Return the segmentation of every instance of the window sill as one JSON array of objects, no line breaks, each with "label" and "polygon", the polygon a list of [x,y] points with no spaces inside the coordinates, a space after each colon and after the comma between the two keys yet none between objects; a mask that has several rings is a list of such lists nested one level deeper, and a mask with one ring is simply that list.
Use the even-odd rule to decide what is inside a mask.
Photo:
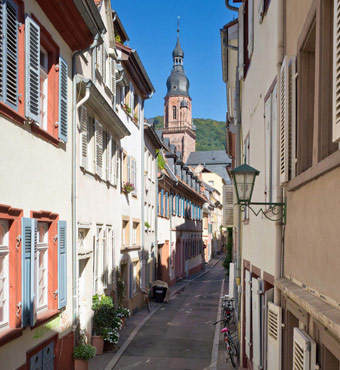
[{"label": "window sill", "polygon": [[0,332],[0,346],[1,346],[21,336],[24,329],[25,328],[5,328],[7,329],[2,329]]},{"label": "window sill", "polygon": [[2,102],[0,102],[0,111],[3,115],[12,120],[16,123],[23,125],[24,125],[26,118]]},{"label": "window sill", "polygon": [[121,249],[121,253],[127,252],[140,250],[141,248],[141,246],[132,246],[128,247],[122,247]]},{"label": "window sill", "polygon": [[60,310],[56,309],[52,310],[46,310],[40,313],[38,313],[37,318],[37,320],[35,326],[30,329],[34,329],[37,327],[45,323],[55,317],[60,313]]},{"label": "window sill", "polygon": [[49,142],[56,146],[59,146],[59,144],[61,141],[52,135],[35,124],[31,124],[31,131],[44,139]]},{"label": "window sill", "polygon": [[340,150],[336,151],[310,168],[288,182],[287,189],[289,191],[294,191],[301,187],[309,182],[314,180],[328,172],[340,166]]}]

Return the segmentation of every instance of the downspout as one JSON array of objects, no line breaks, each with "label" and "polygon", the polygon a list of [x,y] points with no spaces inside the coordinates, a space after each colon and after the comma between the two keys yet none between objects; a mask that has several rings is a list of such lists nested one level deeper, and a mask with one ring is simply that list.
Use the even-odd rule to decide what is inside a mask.
[{"label": "downspout", "polygon": [[141,277],[141,286],[142,290],[145,289],[146,274],[145,267],[144,255],[145,231],[145,220],[144,194],[145,190],[144,188],[145,184],[144,161],[144,149],[145,145],[144,136],[144,101],[143,103],[143,109],[141,109],[140,119],[141,141],[141,154],[140,152],[141,158],[141,187],[140,185],[141,193],[141,230],[142,241],[141,244],[141,261],[142,265],[141,268],[142,272]]},{"label": "downspout", "polygon": [[[72,57],[72,92],[73,96],[72,101],[72,169],[72,191],[71,195],[72,211],[72,328],[74,332],[77,326],[78,308],[77,283],[77,209],[76,205],[77,193],[76,181],[77,179],[76,172],[77,168],[76,161],[77,123],[77,109],[80,105],[76,103],[76,88],[77,84],[76,71],[76,58],[83,53],[96,47],[101,39],[100,35],[97,33],[92,44],[89,48],[75,52]],[[82,104],[89,98],[89,90],[87,87],[85,97],[81,100]]]},{"label": "downspout", "polygon": [[[283,0],[278,1],[277,24],[278,29],[277,48],[277,91],[280,91],[280,73],[284,55],[284,5],[285,1]],[[283,276],[284,270],[284,227],[282,226],[282,222],[276,222],[275,239],[275,280]],[[285,198],[285,189],[280,188],[280,175],[278,170],[277,175],[276,182],[277,186],[276,197],[276,202],[282,203]],[[280,305],[281,301],[280,293],[279,289],[275,287],[274,290],[274,303]],[[281,147],[280,146],[280,139],[279,130],[277,130],[277,148]],[[281,100],[277,99],[277,112],[280,112],[280,101]],[[278,154],[277,157],[277,168],[280,168],[280,159]]]},{"label": "downspout", "polygon": [[234,11],[238,12],[238,8],[229,4],[229,1],[231,0],[225,0],[225,4],[226,8],[232,11]]}]

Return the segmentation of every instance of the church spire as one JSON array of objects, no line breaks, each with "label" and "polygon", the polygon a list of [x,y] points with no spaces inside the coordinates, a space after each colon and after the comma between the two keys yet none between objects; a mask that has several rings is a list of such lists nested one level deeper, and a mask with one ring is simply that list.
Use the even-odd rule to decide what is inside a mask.
[{"label": "church spire", "polygon": [[172,54],[173,58],[174,66],[183,64],[184,52],[180,45],[179,35],[180,29],[179,25],[180,23],[180,17],[178,17],[177,24],[177,41],[175,49],[174,49]]}]

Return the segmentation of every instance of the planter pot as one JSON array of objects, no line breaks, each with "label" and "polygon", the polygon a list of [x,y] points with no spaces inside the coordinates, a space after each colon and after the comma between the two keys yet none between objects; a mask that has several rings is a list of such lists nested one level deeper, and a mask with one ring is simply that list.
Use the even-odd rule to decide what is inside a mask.
[{"label": "planter pot", "polygon": [[124,317],[120,320],[122,320],[122,325],[121,329],[123,329],[125,325],[126,321],[126,318]]},{"label": "planter pot", "polygon": [[96,355],[104,354],[103,353],[104,341],[103,337],[99,336],[92,336],[91,344],[96,348]]},{"label": "planter pot", "polygon": [[104,341],[104,352],[117,352],[117,346],[118,345],[114,344]]},{"label": "planter pot", "polygon": [[88,362],[87,360],[75,359],[74,360],[74,369],[77,370],[88,370]]}]

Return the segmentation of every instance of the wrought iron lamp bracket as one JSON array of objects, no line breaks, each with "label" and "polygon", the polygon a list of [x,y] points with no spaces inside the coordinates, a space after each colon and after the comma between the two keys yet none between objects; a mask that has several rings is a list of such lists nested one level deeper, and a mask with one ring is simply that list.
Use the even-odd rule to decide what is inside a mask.
[{"label": "wrought iron lamp bracket", "polygon": [[[271,221],[278,222],[282,221],[282,224],[286,224],[286,202],[282,203],[262,202],[242,202],[238,203],[240,206],[241,212],[245,212],[246,208],[250,209],[253,214],[257,217],[260,213],[261,214],[267,219]],[[257,206],[269,206],[269,208],[267,209],[263,209],[263,207],[262,207],[258,210],[257,211],[252,208],[253,205]]]}]

